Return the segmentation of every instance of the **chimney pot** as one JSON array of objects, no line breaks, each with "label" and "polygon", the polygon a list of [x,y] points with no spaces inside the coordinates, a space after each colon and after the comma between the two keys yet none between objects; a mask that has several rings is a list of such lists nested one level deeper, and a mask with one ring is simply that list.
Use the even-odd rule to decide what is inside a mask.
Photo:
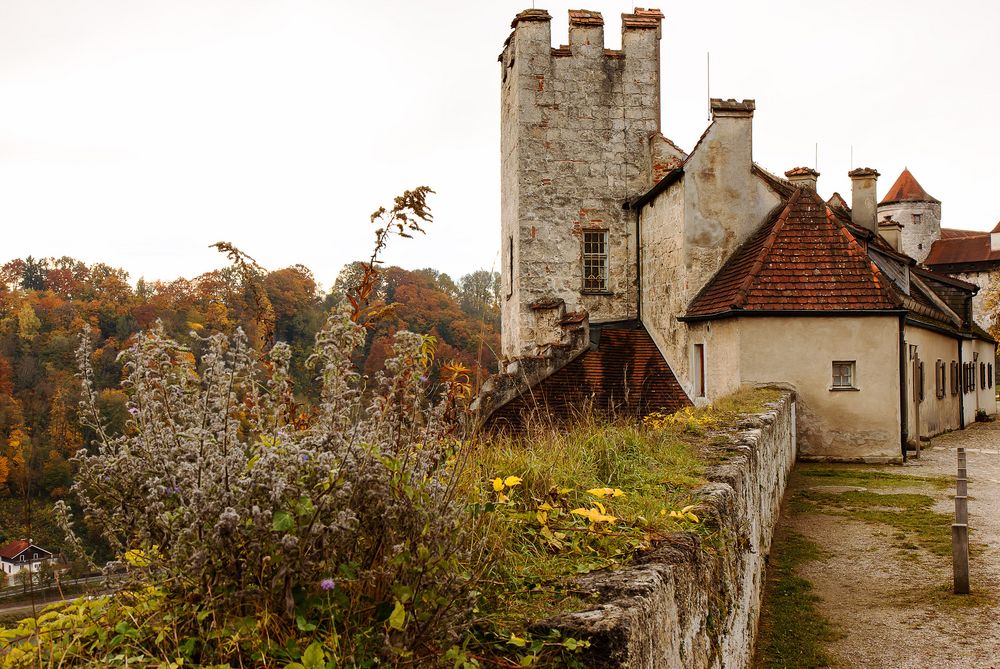
[{"label": "chimney pot", "polygon": [[817,181],[820,173],[812,168],[804,167],[797,167],[785,172],[785,175],[789,182],[798,187],[809,189],[815,192],[817,189]]},{"label": "chimney pot", "polygon": [[864,228],[874,233],[878,234],[876,185],[877,179],[880,175],[874,168],[858,168],[847,173],[852,181],[852,196],[851,209],[852,221],[856,226]]}]

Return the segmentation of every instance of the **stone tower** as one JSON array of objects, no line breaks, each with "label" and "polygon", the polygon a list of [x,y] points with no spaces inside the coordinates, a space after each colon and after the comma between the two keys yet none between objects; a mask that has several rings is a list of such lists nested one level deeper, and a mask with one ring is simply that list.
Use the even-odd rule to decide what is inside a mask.
[{"label": "stone tower", "polygon": [[659,138],[660,94],[659,45],[662,13],[638,8],[622,17],[622,50],[604,49],[604,20],[599,12],[576,10],[569,11],[569,46],[551,47],[550,16],[546,10],[525,10],[516,16],[501,56],[501,143],[502,355],[507,358],[538,354],[548,346],[564,343],[563,325],[588,315],[594,323],[636,318],[636,214],[622,208],[626,200],[650,188],[654,174],[663,172],[663,140]]},{"label": "stone tower", "polygon": [[901,251],[920,262],[924,262],[932,245],[941,236],[941,202],[927,193],[908,170],[904,169],[877,208],[879,221],[884,221],[887,216],[902,226],[901,237]]}]

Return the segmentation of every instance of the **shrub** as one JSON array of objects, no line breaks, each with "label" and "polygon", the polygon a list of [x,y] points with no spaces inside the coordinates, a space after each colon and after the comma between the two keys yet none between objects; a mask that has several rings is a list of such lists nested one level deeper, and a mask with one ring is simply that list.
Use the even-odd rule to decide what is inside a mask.
[{"label": "shrub", "polygon": [[[78,452],[79,473],[73,488],[85,517],[124,560],[111,571],[126,571],[126,588],[139,593],[154,586],[136,653],[198,662],[266,663],[269,658],[290,661],[318,660],[337,666],[406,657],[415,662],[438,655],[461,635],[473,605],[469,590],[484,562],[476,531],[454,494],[462,456],[456,408],[466,394],[459,384],[445,383],[435,399],[427,400],[426,372],[433,359],[433,338],[399,331],[384,369],[369,387],[351,364],[351,354],[364,338],[364,329],[341,311],[328,317],[309,362],[321,387],[321,402],[308,412],[294,402],[289,382],[290,348],[278,343],[261,362],[243,334],[207,337],[201,363],[157,326],[122,353],[128,415],[124,433],[113,435],[102,422],[86,343],[79,350],[83,391],[82,412],[98,439],[95,452]],[[52,655],[85,653],[83,641],[72,648],[53,646]],[[69,529],[69,507],[61,505]]]}]

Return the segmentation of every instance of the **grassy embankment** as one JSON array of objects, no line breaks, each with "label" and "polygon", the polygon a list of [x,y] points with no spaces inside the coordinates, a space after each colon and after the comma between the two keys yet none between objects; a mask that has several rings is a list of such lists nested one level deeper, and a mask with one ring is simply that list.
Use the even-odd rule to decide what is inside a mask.
[{"label": "grassy embankment", "polygon": [[[773,390],[746,390],[706,407],[653,418],[643,424],[582,420],[569,430],[553,425],[535,425],[518,439],[507,436],[483,437],[469,445],[458,485],[467,503],[469,520],[487,534],[487,570],[474,581],[477,597],[476,619],[458,651],[450,651],[448,666],[509,666],[571,663],[574,650],[586,641],[529,634],[529,626],[558,613],[588,606],[587,595],[574,589],[574,577],[593,570],[618,568],[676,531],[702,533],[708,550],[725,540],[698,517],[697,496],[707,466],[720,459],[720,450],[711,447],[724,439],[711,431],[735,423],[739,415],[758,411],[778,396]],[[156,658],[144,649],[169,646],[173,615],[190,615],[172,610],[162,591],[155,586],[109,600],[83,600],[59,613],[53,611],[5,636],[22,644],[36,635],[47,640],[46,656],[54,664],[85,662],[103,656],[111,666],[155,664]],[[297,648],[316,647],[315,658],[325,657],[312,626],[299,620]],[[254,630],[219,628],[210,632],[229,639],[235,650]],[[297,663],[258,655],[257,662],[269,666],[312,666],[308,649]],[[194,660],[194,644],[176,643],[169,661]],[[31,651],[21,659],[32,661]]]},{"label": "grassy embankment", "polygon": [[[705,408],[683,411],[669,418],[653,416],[642,425],[584,420],[568,431],[552,425],[533,425],[523,438],[500,437],[482,441],[474,452],[466,483],[475,510],[490,513],[489,530],[495,539],[496,559],[482,594],[481,609],[483,616],[476,627],[480,640],[504,641],[526,639],[526,648],[541,641],[528,639],[527,625],[552,615],[589,606],[584,594],[573,589],[573,577],[592,570],[618,568],[676,531],[690,531],[706,536],[706,547],[723,540],[709,524],[702,523],[697,510],[697,488],[705,483],[704,468],[719,459],[719,452],[710,447],[724,438],[712,430],[733,425],[741,414],[756,412],[778,397],[776,391],[747,389]],[[503,484],[511,476],[513,487]]]}]

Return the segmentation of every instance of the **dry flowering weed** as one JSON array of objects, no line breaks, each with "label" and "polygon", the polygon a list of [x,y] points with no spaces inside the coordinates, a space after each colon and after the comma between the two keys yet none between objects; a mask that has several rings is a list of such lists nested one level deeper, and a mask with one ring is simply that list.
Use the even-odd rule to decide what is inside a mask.
[{"label": "dry flowering weed", "polygon": [[[289,347],[278,343],[261,364],[242,331],[230,339],[220,334],[207,338],[200,364],[158,326],[139,336],[123,356],[129,416],[124,434],[110,435],[98,411],[87,340],[78,351],[83,391],[81,412],[98,437],[95,450],[82,450],[75,456],[80,470],[73,488],[85,518],[123,559],[112,571],[129,573],[128,583],[156,583],[179,601],[197,600],[197,608],[223,627],[241,618],[273,616],[299,628],[323,629],[337,640],[327,650],[343,659],[358,653],[392,656],[433,653],[458,638],[472,605],[468,586],[477,571],[475,536],[455,492],[461,442],[458,423],[447,418],[466,394],[448,383],[438,398],[428,401],[424,380],[434,352],[431,338],[407,332],[396,333],[392,355],[369,389],[349,357],[365,335],[345,309],[330,316],[309,359],[321,388],[321,401],[309,422],[289,415]],[[185,633],[205,639],[197,615]],[[198,641],[203,653],[211,653],[210,643]],[[62,512],[69,527],[68,506]]]}]

